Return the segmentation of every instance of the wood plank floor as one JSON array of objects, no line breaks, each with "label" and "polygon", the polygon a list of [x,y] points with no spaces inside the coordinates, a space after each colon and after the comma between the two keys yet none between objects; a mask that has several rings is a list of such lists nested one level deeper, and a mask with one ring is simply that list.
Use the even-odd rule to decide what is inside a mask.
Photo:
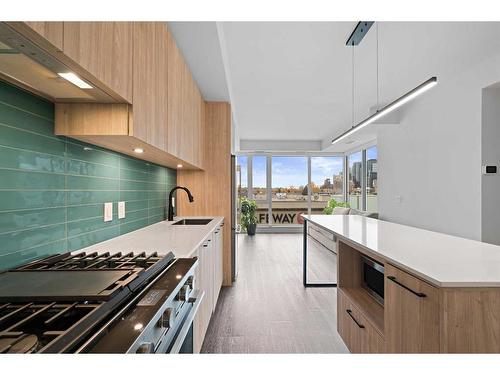
[{"label": "wood plank floor", "polygon": [[[201,353],[344,353],[348,351],[336,330],[336,288],[304,288],[302,284],[302,234],[258,234],[255,236],[239,235],[239,271],[236,283],[231,287],[223,287],[218,304],[210,323]],[[309,240],[310,258],[309,281],[335,281],[336,255]]]}]

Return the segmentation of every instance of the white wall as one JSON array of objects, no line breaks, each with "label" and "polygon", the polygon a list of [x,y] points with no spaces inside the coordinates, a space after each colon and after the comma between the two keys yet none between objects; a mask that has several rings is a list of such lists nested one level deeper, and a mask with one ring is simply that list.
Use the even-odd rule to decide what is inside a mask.
[{"label": "white wall", "polygon": [[[406,107],[399,125],[380,131],[378,137],[379,176],[379,212],[382,219],[473,239],[481,239],[481,123],[482,89],[500,80],[500,54],[472,67],[465,71],[452,77],[438,76],[439,84]],[[397,201],[396,196],[401,196],[401,203]],[[498,148],[500,139],[494,141]]]},{"label": "white wall", "polygon": [[[483,90],[482,101],[482,146],[481,150],[482,164],[490,164],[500,166],[500,88],[489,88]],[[500,174],[492,175],[481,175],[482,204],[482,213],[481,217],[482,223],[482,241],[500,245]]]}]

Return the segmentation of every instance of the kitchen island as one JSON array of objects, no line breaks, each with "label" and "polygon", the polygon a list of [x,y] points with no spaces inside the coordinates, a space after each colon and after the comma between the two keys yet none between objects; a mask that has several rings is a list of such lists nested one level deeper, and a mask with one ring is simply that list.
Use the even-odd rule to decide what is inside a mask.
[{"label": "kitchen island", "polygon": [[[335,236],[337,241],[338,273],[338,319],[337,326],[340,334],[352,352],[428,352],[433,353],[500,352],[500,246],[480,242],[356,215],[304,215],[304,236],[309,227],[314,226]],[[372,272],[376,268],[380,271],[383,282],[378,298],[367,284],[367,272]],[[368,263],[375,264],[375,268],[365,268]]]}]

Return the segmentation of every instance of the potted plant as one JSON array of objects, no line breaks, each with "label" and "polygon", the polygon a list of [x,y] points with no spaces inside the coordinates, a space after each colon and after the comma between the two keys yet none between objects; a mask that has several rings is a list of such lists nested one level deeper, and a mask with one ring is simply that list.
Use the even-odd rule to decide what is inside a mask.
[{"label": "potted plant", "polygon": [[253,236],[256,232],[257,221],[256,212],[257,206],[256,202],[243,197],[240,201],[241,213],[241,225],[243,229],[247,231],[247,234]]},{"label": "potted plant", "polygon": [[328,203],[324,210],[323,209],[324,214],[329,215],[331,215],[335,207],[350,207],[349,203],[345,202],[341,202],[337,201],[333,198],[331,198],[328,202]]}]

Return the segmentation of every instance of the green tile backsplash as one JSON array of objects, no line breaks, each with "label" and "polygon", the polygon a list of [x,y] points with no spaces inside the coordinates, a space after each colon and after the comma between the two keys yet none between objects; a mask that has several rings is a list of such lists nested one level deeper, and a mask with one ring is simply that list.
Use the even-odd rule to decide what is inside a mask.
[{"label": "green tile backsplash", "polygon": [[[0,270],[10,268],[43,256],[79,249],[146,226],[163,220],[167,193],[176,183],[176,171],[68,138],[53,136],[54,120],[54,108],[53,104],[6,83],[0,81]],[[104,202],[113,202],[113,221],[103,222],[103,206]],[[117,215],[117,201],[126,201],[126,218],[118,220]]]}]

